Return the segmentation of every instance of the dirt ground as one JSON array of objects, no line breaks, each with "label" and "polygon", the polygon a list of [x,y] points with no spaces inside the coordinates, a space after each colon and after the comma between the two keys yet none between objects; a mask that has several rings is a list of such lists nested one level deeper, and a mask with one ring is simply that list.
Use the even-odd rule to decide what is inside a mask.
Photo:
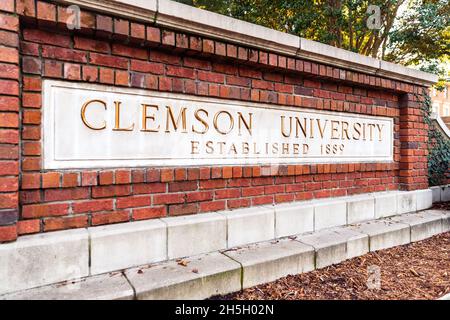
[{"label": "dirt ground", "polygon": [[301,300],[336,299],[436,299],[450,292],[450,231],[422,241],[392,248],[369,253],[363,256],[351,259],[335,265],[303,274],[287,276],[276,281],[250,288],[240,292],[213,298],[223,300]]}]

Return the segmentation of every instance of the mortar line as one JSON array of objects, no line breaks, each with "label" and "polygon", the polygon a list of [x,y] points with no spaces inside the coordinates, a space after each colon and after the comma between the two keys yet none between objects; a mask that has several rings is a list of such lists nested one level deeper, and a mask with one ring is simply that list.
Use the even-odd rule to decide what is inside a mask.
[{"label": "mortar line", "polygon": [[127,276],[125,272],[126,271],[123,271],[121,272],[124,277],[132,289],[133,293],[133,300],[137,300],[137,295],[135,287],[133,286],[130,280]]}]

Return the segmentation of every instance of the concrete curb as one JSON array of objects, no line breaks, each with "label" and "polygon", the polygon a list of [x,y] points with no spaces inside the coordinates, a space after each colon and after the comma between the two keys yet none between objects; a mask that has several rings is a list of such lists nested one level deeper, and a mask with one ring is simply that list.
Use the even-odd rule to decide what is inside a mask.
[{"label": "concrete curb", "polygon": [[[446,231],[449,217],[448,212],[444,210],[426,210],[415,214],[410,214],[402,219],[390,218],[366,222],[353,226],[338,227],[288,238],[263,242],[238,248],[190,257],[182,260],[176,260],[133,268],[119,272],[87,277],[75,281],[59,283],[0,296],[0,300],[23,300],[38,299],[43,300],[78,299],[82,300],[105,299],[204,299],[215,295],[231,293],[252,286],[272,281],[288,275],[311,271],[373,251],[410,243],[412,234],[414,240],[427,238]],[[446,295],[439,300],[450,300],[450,295]],[[401,223],[397,220],[407,220],[407,223]]]},{"label": "concrete curb", "polygon": [[450,293],[447,294],[442,297],[436,300],[450,300]]}]

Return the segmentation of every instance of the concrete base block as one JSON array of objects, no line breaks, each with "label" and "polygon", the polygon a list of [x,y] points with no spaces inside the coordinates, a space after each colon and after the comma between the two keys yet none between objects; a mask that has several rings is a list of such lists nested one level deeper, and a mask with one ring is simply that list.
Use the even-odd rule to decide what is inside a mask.
[{"label": "concrete base block", "polygon": [[427,212],[423,212],[411,214],[407,214],[392,218],[391,220],[410,225],[411,242],[423,240],[427,238],[431,237],[442,232],[442,221],[443,215],[440,213],[434,213],[431,211]]},{"label": "concrete base block", "polygon": [[416,210],[418,211],[428,209],[433,206],[433,191],[429,189],[424,189],[426,190],[419,190],[415,192],[416,194]]},{"label": "concrete base block", "polygon": [[271,242],[261,243],[237,250],[230,250],[223,253],[241,264],[243,268],[243,288],[251,287],[258,284],[270,282],[282,277],[292,274],[292,275],[314,270],[314,250],[312,247],[290,239],[285,239],[275,242]]},{"label": "concrete base block", "polygon": [[36,235],[19,237],[16,242],[3,244],[0,245],[0,294],[10,292],[22,290],[59,282],[71,279],[81,278],[89,275],[89,254],[88,233],[84,228],[80,230],[74,230],[48,233]]},{"label": "concrete base block", "polygon": [[441,201],[443,202],[450,201],[450,186],[448,185],[446,186],[442,186],[441,189]]},{"label": "concrete base block", "polygon": [[347,204],[347,224],[351,224],[364,221],[371,220],[375,218],[375,210],[374,206],[375,202],[374,197],[370,195],[365,196],[360,196],[352,197],[350,201]]},{"label": "concrete base block", "polygon": [[412,191],[413,192],[408,192],[404,191],[406,192],[400,192],[397,194],[398,200],[397,198],[398,204],[398,214],[402,214],[406,213],[415,212],[417,207],[417,203],[416,192]]},{"label": "concrete base block", "polygon": [[314,225],[315,231],[328,228],[345,225],[347,222],[347,203],[345,199],[339,200],[331,201],[327,200],[322,203],[319,201],[315,201],[314,216]]},{"label": "concrete base block", "polygon": [[91,239],[91,275],[99,274],[131,267],[160,261],[167,260],[167,229],[165,224],[159,220],[151,220],[147,221],[143,221],[106,226],[90,228],[89,231]]},{"label": "concrete base block", "polygon": [[114,274],[108,274],[90,277],[78,280],[61,283],[43,287],[28,290],[17,293],[0,296],[0,300],[132,300],[135,296],[132,288],[122,273],[116,273]]},{"label": "concrete base block", "polygon": [[364,223],[350,228],[353,230],[369,235],[369,247],[370,251],[374,251],[388,248],[409,243],[410,243],[410,229],[409,225],[392,221],[386,220],[380,220]]},{"label": "concrete base block", "polygon": [[311,204],[305,203],[307,204],[296,204],[298,205],[288,204],[278,205],[274,207],[275,209],[275,237],[278,238],[314,231],[314,206]]},{"label": "concrete base block", "polygon": [[244,209],[226,212],[221,213],[226,217],[228,226],[227,235],[228,243],[227,248],[270,240],[275,239],[275,217],[273,208],[259,207],[255,207],[253,208]]},{"label": "concrete base block", "polygon": [[397,214],[398,210],[398,206],[397,202],[398,202],[397,192],[390,192],[386,193],[380,193],[374,194],[375,202],[375,219],[392,216]]},{"label": "concrete base block", "polygon": [[199,215],[166,218],[160,219],[167,224],[168,232],[168,258],[171,259],[182,257],[191,256],[226,249],[227,245],[227,234],[226,217],[217,213],[207,213]]},{"label": "concrete base block", "polygon": [[136,292],[136,296],[138,300],[157,300],[204,299],[216,295],[228,293],[241,290],[241,265],[220,253],[212,253],[190,258],[185,260],[185,266],[175,261],[171,261],[158,265],[132,269],[126,271],[126,275]]},{"label": "concrete base block", "polygon": [[433,203],[440,202],[441,200],[441,189],[443,189],[439,186],[434,186],[436,187],[431,187],[430,189],[432,192],[432,201]]},{"label": "concrete base block", "polygon": [[430,215],[428,214],[436,215],[440,215],[442,219],[442,232],[446,232],[450,231],[450,211],[446,210],[427,210],[420,213],[423,214]]},{"label": "concrete base block", "polygon": [[368,252],[368,236],[348,229],[340,228],[334,228],[332,229],[319,231],[309,235],[305,235],[297,237],[297,240],[303,243],[314,247],[316,253],[315,264],[316,268],[322,268]]},{"label": "concrete base block", "polygon": [[447,211],[447,212],[442,215],[444,215],[442,223],[443,223],[442,228],[443,226],[443,232],[447,232],[450,231],[450,212]]}]

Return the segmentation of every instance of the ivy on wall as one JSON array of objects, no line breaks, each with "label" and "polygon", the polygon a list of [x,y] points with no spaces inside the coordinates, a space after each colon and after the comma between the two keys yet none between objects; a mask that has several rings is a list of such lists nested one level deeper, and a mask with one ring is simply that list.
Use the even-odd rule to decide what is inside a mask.
[{"label": "ivy on wall", "polygon": [[428,178],[430,186],[445,185],[450,177],[449,166],[450,168],[450,139],[446,138],[438,128],[436,128],[431,119],[432,107],[432,102],[428,92],[424,90],[422,99],[418,99],[422,102],[422,109],[424,113],[425,121],[428,125],[429,128],[428,133]]}]

